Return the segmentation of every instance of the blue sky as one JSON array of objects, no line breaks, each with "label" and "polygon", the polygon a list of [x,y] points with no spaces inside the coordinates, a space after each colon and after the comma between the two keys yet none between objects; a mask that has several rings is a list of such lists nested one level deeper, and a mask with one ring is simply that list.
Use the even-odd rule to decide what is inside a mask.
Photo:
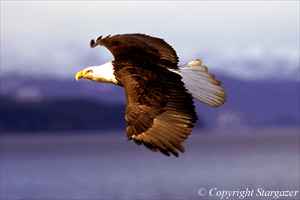
[{"label": "blue sky", "polygon": [[[45,76],[53,76],[67,79],[74,78],[76,72],[89,65],[98,65],[114,59],[107,49],[99,47],[92,50],[89,46],[90,40],[101,35],[138,32],[163,38],[175,48],[180,59],[180,64],[199,58],[209,67],[210,71],[245,78],[262,78],[279,73],[288,75],[296,73],[299,68],[299,1],[168,1],[164,2],[158,1],[73,1],[1,1],[1,75],[15,73],[24,75]],[[258,65],[263,62],[262,66]]]}]

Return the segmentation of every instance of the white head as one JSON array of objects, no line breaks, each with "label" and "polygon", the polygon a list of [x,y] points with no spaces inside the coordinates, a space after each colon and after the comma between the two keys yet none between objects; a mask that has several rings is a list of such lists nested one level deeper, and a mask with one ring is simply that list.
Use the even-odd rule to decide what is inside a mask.
[{"label": "white head", "polygon": [[76,74],[76,80],[83,78],[86,78],[97,82],[112,83],[116,84],[119,82],[115,79],[114,72],[112,62],[109,62],[99,66],[92,66],[88,67],[81,71]]}]

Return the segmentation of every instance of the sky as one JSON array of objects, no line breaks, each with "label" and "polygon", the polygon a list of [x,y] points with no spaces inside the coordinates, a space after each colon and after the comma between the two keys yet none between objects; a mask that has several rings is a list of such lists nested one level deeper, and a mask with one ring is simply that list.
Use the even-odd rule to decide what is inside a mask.
[{"label": "sky", "polygon": [[103,47],[91,49],[89,45],[90,40],[102,35],[128,33],[143,33],[162,38],[174,47],[180,59],[180,64],[184,64],[198,58],[213,72],[246,79],[263,79],[267,77],[299,79],[299,1],[164,1],[35,1],[1,1],[1,75],[49,76],[65,79],[74,79],[76,72],[88,66],[102,64],[114,59],[108,50]]}]

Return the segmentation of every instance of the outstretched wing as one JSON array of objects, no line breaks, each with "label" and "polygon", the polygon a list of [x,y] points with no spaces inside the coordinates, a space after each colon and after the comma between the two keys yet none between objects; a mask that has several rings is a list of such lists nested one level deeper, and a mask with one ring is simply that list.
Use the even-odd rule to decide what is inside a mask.
[{"label": "outstretched wing", "polygon": [[160,151],[166,155],[173,154],[178,157],[178,150],[184,153],[184,149],[181,143],[185,141],[190,133],[197,119],[192,97],[186,90],[181,76],[168,70],[171,69],[178,69],[177,64],[179,60],[174,49],[162,39],[156,38],[141,34],[126,34],[122,35],[108,36],[104,38],[100,36],[96,41],[92,40],[90,44],[92,48],[98,45],[105,46],[113,55],[115,59],[113,62],[114,70],[114,74],[119,84],[124,87],[127,100],[127,105],[125,117],[127,124],[127,140],[133,139],[138,144],[143,144],[150,149],[154,151]]},{"label": "outstretched wing", "polygon": [[142,34],[125,34],[112,36],[108,36],[103,39],[101,35],[96,41],[91,40],[90,45],[93,48],[98,45],[105,46],[113,55],[116,60],[120,58],[125,55],[128,56],[141,57],[139,58],[147,59],[152,61],[154,60],[162,62],[167,62],[166,67],[174,69],[178,69],[177,64],[179,60],[174,49],[162,39],[149,36]]},{"label": "outstretched wing", "polygon": [[[171,72],[165,68],[144,63],[143,68],[136,66],[138,63],[130,62],[125,67],[123,62],[123,68],[116,72],[118,77],[121,77],[122,84],[125,90],[127,101],[127,105],[125,118],[127,123],[127,140],[133,139],[138,144],[143,144],[150,149],[154,151],[160,151],[166,155],[175,154],[173,155],[178,156],[178,150],[184,153],[184,149],[181,143],[185,141],[192,130],[197,118],[191,95],[187,93],[179,75]],[[117,61],[114,61],[116,65],[118,65]]]}]

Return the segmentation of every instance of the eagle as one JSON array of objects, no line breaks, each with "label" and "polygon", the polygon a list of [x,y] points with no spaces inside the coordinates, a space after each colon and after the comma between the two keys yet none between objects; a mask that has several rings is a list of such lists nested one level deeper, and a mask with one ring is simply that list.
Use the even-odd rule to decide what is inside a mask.
[{"label": "eagle", "polygon": [[184,154],[185,150],[181,143],[187,139],[198,118],[195,109],[193,98],[198,100],[213,107],[217,107],[223,104],[226,100],[226,96],[225,89],[221,86],[221,82],[215,79],[214,75],[208,72],[207,67],[203,66],[201,61],[198,59],[178,67],[179,59],[174,49],[166,42],[162,39],[139,33],[132,34],[119,34],[113,36],[109,35],[105,37],[100,36],[97,40],[91,40],[90,45],[92,49],[98,45],[106,47],[113,54],[114,60],[98,66],[91,66],[84,69],[76,74],[76,80],[83,78],[98,82],[117,84],[125,89],[127,105],[125,113],[127,140],[132,140],[139,145],[143,144],[148,148],[156,152],[160,152],[168,156],[173,155],[178,157],[178,150]]}]

